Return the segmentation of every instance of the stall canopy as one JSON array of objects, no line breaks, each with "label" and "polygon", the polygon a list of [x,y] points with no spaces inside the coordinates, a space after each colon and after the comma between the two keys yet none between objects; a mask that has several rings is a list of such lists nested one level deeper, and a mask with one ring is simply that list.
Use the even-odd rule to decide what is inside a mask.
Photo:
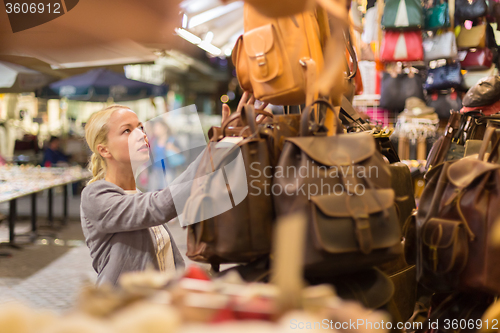
[{"label": "stall canopy", "polygon": [[37,93],[37,97],[46,98],[57,98],[66,97],[71,100],[99,102],[106,102],[111,96],[115,102],[128,101],[157,96],[165,96],[168,90],[167,85],[156,85],[129,79],[123,75],[104,69],[95,69],[80,75],[73,76],[53,83],[47,86]]},{"label": "stall canopy", "polygon": [[16,93],[31,92],[44,86],[54,80],[49,76],[34,70],[18,65],[0,61],[0,93]]}]

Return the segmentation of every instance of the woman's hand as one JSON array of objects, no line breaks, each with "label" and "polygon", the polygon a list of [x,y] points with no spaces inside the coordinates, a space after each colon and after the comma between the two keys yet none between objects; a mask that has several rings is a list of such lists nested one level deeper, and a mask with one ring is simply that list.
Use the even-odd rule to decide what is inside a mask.
[{"label": "woman's hand", "polygon": [[[256,100],[255,99],[253,95],[247,92],[244,92],[239,102],[236,112],[240,112],[242,108],[246,105],[254,105]],[[231,113],[231,111],[228,105],[227,104],[223,104],[222,111],[222,124],[228,119]],[[259,110],[263,110],[267,107],[269,103],[264,103],[257,109]],[[262,115],[258,115],[257,120],[258,121],[263,117]]]}]

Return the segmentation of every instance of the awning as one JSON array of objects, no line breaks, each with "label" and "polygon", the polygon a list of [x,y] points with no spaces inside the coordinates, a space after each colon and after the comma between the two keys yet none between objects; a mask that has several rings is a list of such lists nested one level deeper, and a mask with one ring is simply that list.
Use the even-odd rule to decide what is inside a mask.
[{"label": "awning", "polygon": [[44,74],[34,70],[18,65],[2,61],[0,61],[0,93],[18,93],[34,91],[46,85],[53,80],[50,76]]}]

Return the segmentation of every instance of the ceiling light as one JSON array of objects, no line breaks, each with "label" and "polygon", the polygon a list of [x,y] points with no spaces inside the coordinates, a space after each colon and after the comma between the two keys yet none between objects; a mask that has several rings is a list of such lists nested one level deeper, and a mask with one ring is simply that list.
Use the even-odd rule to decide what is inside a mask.
[{"label": "ceiling light", "polygon": [[183,14],[182,24],[182,28],[184,28],[185,30],[186,26],[187,28],[188,18],[186,14]]},{"label": "ceiling light", "polygon": [[196,45],[200,43],[201,43],[201,38],[200,38],[186,30],[180,28],[176,28],[175,31],[178,35],[191,43],[195,44]]},{"label": "ceiling light", "polygon": [[219,56],[222,52],[220,49],[213,45],[209,43],[205,43],[204,41],[197,45],[201,48],[211,54],[215,56]]},{"label": "ceiling light", "polygon": [[222,16],[243,6],[243,1],[237,1],[224,6],[219,6],[204,12],[195,16],[190,19],[188,25],[188,29],[190,29],[197,26],[217,18]]},{"label": "ceiling light", "polygon": [[207,43],[211,43],[213,39],[214,35],[213,32],[209,31],[205,36],[204,41]]}]

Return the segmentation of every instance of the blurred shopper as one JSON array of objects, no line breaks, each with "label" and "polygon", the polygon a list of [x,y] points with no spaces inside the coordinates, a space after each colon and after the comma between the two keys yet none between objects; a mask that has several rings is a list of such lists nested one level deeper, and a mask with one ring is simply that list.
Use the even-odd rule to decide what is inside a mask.
[{"label": "blurred shopper", "polygon": [[[92,115],[85,128],[85,138],[93,153],[91,159],[92,179],[82,193],[81,210],[82,227],[93,262],[93,266],[98,274],[97,284],[109,283],[113,285],[117,284],[120,274],[125,272],[145,270],[150,267],[163,271],[170,271],[184,268],[184,261],[165,223],[175,218],[177,214],[172,195],[168,187],[161,191],[142,193],[137,190],[132,166],[133,162],[140,162],[149,160],[149,141],[137,116],[129,107],[114,105]],[[202,154],[173,183],[178,184],[193,178]],[[223,109],[223,119],[226,119],[230,112],[226,104]],[[190,193],[190,186],[186,186],[179,191],[185,191],[184,195]]]},{"label": "blurred shopper", "polygon": [[49,141],[48,146],[45,150],[43,159],[42,166],[47,167],[55,166],[63,164],[67,165],[69,156],[65,155],[60,149],[60,140],[57,136],[52,136]]}]

